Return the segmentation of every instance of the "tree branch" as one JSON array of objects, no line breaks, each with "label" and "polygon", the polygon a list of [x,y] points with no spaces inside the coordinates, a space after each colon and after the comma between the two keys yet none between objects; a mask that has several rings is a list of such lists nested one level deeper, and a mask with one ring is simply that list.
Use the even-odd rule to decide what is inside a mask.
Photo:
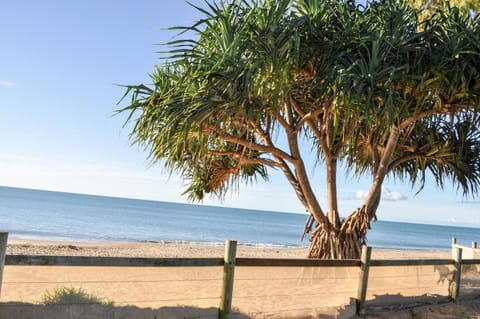
[{"label": "tree branch", "polygon": [[370,144],[370,154],[371,152],[372,161],[373,173],[376,174],[378,170],[379,164],[379,155],[377,147],[378,147],[378,143],[376,142],[371,141],[369,144]]},{"label": "tree branch", "polygon": [[350,125],[349,125],[342,135],[342,139],[338,141],[337,148],[334,153],[334,156],[338,158],[340,155],[342,149],[345,144],[346,141],[350,135],[351,135],[355,128],[358,124],[356,121],[351,121]]},{"label": "tree branch", "polygon": [[332,129],[333,124],[333,120],[327,113],[327,115],[324,122],[324,129],[326,140],[326,144],[329,150],[328,155],[329,157],[330,155],[330,151],[333,147],[333,127]]},{"label": "tree branch", "polygon": [[293,129],[294,125],[294,120],[292,110],[290,107],[291,106],[287,103],[284,104],[284,109],[289,127]]},{"label": "tree branch", "polygon": [[249,149],[264,153],[270,153],[278,157],[288,161],[293,162],[295,159],[291,156],[283,151],[275,147],[271,146],[266,146],[257,144],[252,142],[226,133],[215,129],[214,127],[204,127],[204,134],[214,137],[218,137],[228,142],[234,143],[249,148]]},{"label": "tree branch", "polygon": [[303,115],[299,122],[297,124],[295,130],[298,131],[299,131],[304,124],[309,121],[316,118],[318,116],[324,112],[324,110],[322,109],[315,110],[317,111],[306,113],[308,114]]},{"label": "tree branch", "polygon": [[320,131],[315,124],[316,123],[312,120],[314,119],[311,119],[307,121],[308,128],[309,127],[317,139],[318,141],[322,140],[322,135]]},{"label": "tree branch", "polygon": [[293,127],[280,115],[276,113],[272,116],[274,116],[275,120],[277,120],[280,124],[285,130],[285,131],[289,132],[293,131]]},{"label": "tree branch", "polygon": [[375,218],[375,210],[378,205],[381,194],[381,187],[383,183],[385,177],[388,172],[388,167],[393,155],[397,145],[400,135],[400,130],[397,126],[392,126],[390,135],[383,155],[380,160],[379,166],[375,175],[373,183],[364,202],[364,206],[368,208],[367,209],[369,215],[369,219]]},{"label": "tree branch", "polygon": [[295,111],[299,116],[304,117],[306,114],[306,112],[302,110],[298,103],[292,95],[292,92],[289,92],[288,96],[289,98],[289,102],[292,106]]},{"label": "tree branch", "polygon": [[279,164],[279,166],[296,193],[298,198],[304,207],[307,208],[308,206],[305,196],[297,178],[295,176],[288,165],[284,160],[280,158],[276,158]]},{"label": "tree branch", "polygon": [[263,158],[253,158],[245,157],[243,153],[241,153],[230,151],[211,151],[211,155],[212,154],[216,156],[231,156],[235,158],[239,161],[239,165],[250,164],[259,164],[271,167],[280,167],[279,163],[275,161]]},{"label": "tree branch", "polygon": [[421,152],[413,152],[415,153],[410,153],[397,159],[390,164],[388,168],[388,171],[390,171],[397,167],[401,164],[410,160],[419,158],[423,158],[427,159],[430,158],[430,157]]},{"label": "tree branch", "polygon": [[[252,127],[254,131],[263,142],[265,144],[268,146],[272,146],[273,148],[273,143],[271,143],[271,141],[269,137],[270,134],[265,132],[260,125],[258,125],[255,121],[251,120],[250,122],[250,126]],[[267,126],[267,130],[269,130],[270,122],[270,117],[267,117],[266,126]]]},{"label": "tree branch", "polygon": [[291,154],[295,161],[292,163],[295,169],[295,176],[296,176],[303,194],[304,194],[306,201],[308,210],[316,219],[317,223],[322,224],[328,229],[332,226],[331,225],[328,220],[320,206],[320,205],[311,187],[310,182],[308,176],[306,172],[305,165],[303,161],[299,150],[297,138],[297,134],[287,134],[287,138]]},{"label": "tree branch", "polygon": [[436,114],[445,114],[449,113],[447,108],[444,108],[440,110],[430,110],[416,114],[402,122],[399,126],[399,129],[402,130],[419,120],[426,117],[429,117]]}]

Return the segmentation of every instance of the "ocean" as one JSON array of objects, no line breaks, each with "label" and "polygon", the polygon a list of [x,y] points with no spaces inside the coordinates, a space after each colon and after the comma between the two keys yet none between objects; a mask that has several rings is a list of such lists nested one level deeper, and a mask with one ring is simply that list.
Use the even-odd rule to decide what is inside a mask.
[{"label": "ocean", "polygon": [[[6,187],[0,187],[0,230],[9,232],[9,238],[62,241],[89,242],[167,242],[212,245],[223,245],[226,239],[237,240],[240,245],[264,247],[299,247],[308,246],[308,239],[300,240],[306,215],[198,205],[76,194]],[[373,247],[396,249],[435,250],[451,250],[451,237],[457,237],[458,244],[469,245],[473,241],[480,241],[480,228],[457,227],[385,221],[374,222],[368,236],[368,244]]]}]

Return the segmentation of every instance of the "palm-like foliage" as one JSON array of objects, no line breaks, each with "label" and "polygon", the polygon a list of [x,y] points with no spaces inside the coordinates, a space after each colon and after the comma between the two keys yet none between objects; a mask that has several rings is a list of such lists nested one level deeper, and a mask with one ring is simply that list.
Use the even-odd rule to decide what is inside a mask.
[{"label": "palm-like foliage", "polygon": [[[194,37],[169,42],[165,63],[152,74],[153,86],[129,86],[126,95],[131,94],[131,104],[120,111],[128,111],[135,122],[131,138],[147,147],[154,161],[161,160],[173,172],[178,172],[188,183],[186,191],[191,199],[201,199],[208,193],[222,197],[227,190],[258,177],[268,179],[268,168],[281,170],[312,217],[312,223],[307,223],[306,232],[314,231],[311,240],[311,256],[330,258],[356,257],[379,203],[382,182],[389,173],[422,188],[429,171],[442,188],[448,178],[465,194],[477,193],[480,182],[480,149],[478,109],[480,102],[480,20],[451,9],[447,12],[438,11],[426,21],[421,19],[421,12],[395,0],[375,2],[363,7],[352,1],[286,0],[236,0],[207,4],[207,9],[199,8],[206,17],[192,26],[178,29]],[[366,201],[341,223],[337,206],[336,173],[338,163],[343,161],[354,174],[372,175],[372,187]],[[319,162],[326,168],[328,205],[323,209],[312,191],[300,139],[311,144]]]},{"label": "palm-like foliage", "polygon": [[436,0],[408,0],[408,3],[412,6],[416,8],[422,8],[428,11],[424,13],[424,16],[427,16],[440,8],[445,7],[450,7],[454,6],[464,13],[469,14],[474,14],[480,12],[480,3],[475,0],[452,0],[448,1]]}]

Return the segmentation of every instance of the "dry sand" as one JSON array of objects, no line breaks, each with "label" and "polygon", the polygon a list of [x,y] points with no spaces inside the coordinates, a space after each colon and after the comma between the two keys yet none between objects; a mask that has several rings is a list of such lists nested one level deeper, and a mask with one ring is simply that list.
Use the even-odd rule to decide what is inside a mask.
[{"label": "dry sand", "polygon": [[[157,268],[103,267],[57,267],[6,266],[0,306],[0,319],[95,318],[149,318],[215,318],[221,289],[222,267]],[[269,267],[236,267],[233,308],[237,310],[237,318],[354,318],[354,301],[357,285],[358,269],[354,267],[314,269],[310,267]],[[158,243],[75,243],[15,240],[9,240],[7,254],[148,257],[223,257],[225,247],[211,246],[198,246]],[[445,301],[452,269],[424,266],[408,268],[385,268],[378,272],[370,282],[369,298],[372,305],[393,301],[416,302],[413,296],[424,296],[428,302]],[[447,303],[387,312],[383,310],[367,317],[371,318],[480,318],[480,300],[463,301],[458,304]],[[77,287],[90,294],[114,301],[114,306],[88,305],[67,305],[45,306],[39,304],[45,292],[60,287]],[[256,248],[239,246],[237,257],[278,258],[305,258],[307,249],[288,249]],[[373,259],[387,259],[450,258],[450,252],[373,250]]]},{"label": "dry sand", "polygon": [[[203,246],[183,244],[161,243],[93,243],[63,242],[32,240],[9,239],[7,250],[7,254],[30,255],[52,255],[75,256],[102,256],[135,257],[178,258],[216,258],[218,257],[223,258],[224,252],[224,246]],[[256,258],[306,258],[307,254],[307,248],[262,248],[247,246],[242,246],[241,243],[237,249],[237,257]],[[372,259],[417,259],[440,258],[451,258],[451,253],[447,251],[403,250],[379,249],[373,249],[372,254]]]},{"label": "dry sand", "polygon": [[[9,240],[6,254],[39,255],[100,256],[137,257],[172,258],[223,258],[224,254],[224,246],[201,246],[182,244],[160,243],[85,243],[19,240]],[[237,250],[237,257],[278,258],[304,258],[307,253],[306,248],[278,249],[266,248],[256,248],[240,245]]]}]

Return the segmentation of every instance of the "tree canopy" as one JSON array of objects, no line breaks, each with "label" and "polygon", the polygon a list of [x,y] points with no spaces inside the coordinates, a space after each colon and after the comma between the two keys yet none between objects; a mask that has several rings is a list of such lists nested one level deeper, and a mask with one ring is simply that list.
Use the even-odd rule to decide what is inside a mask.
[{"label": "tree canopy", "polygon": [[[172,172],[178,173],[187,183],[186,193],[192,199],[202,199],[207,193],[222,197],[226,191],[259,178],[268,179],[269,168],[282,171],[302,204],[311,215],[306,225],[305,233],[311,232],[310,256],[324,258],[357,258],[371,222],[375,218],[385,177],[391,175],[421,189],[426,181],[426,175],[431,173],[440,187],[451,182],[464,194],[477,194],[480,184],[480,138],[478,109],[480,105],[480,18],[449,7],[436,10],[429,19],[421,19],[422,9],[414,9],[404,1],[387,0],[360,5],[352,1],[320,0],[231,0],[206,3],[206,8],[198,8],[205,17],[188,27],[175,27],[180,33],[179,38],[167,44],[164,63],[154,68],[151,85],[128,85],[126,94],[132,101],[119,112],[130,112],[129,120],[135,121],[131,139],[147,148],[153,161],[160,161]],[[355,175],[371,176],[372,184],[368,195],[355,211],[342,220],[338,211],[337,168],[342,164]],[[307,152],[312,152],[326,172],[327,206],[321,207],[308,173]]]},{"label": "tree canopy", "polygon": [[428,10],[435,11],[436,9],[448,7],[456,7],[461,11],[466,14],[474,14],[480,12],[480,2],[476,0],[451,0],[447,1],[443,0],[409,0],[408,3],[412,5],[412,7],[425,9]]}]

